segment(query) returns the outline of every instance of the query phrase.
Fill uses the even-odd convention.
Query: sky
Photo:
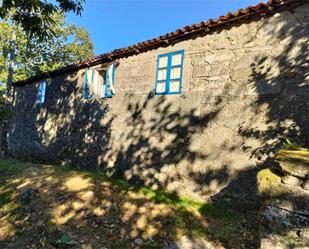
[[[210,18],[215,18],[224,15],[228,12],[237,10],[240,8],[245,8],[251,5],[255,5],[263,0],[85,0],[84,10],[81,17],[73,14],[68,14],[68,21],[84,27],[88,30],[93,41],[96,55],[114,50],[118,48],[126,47],[133,44],[157,37],[164,34],[194,23],[198,23],[202,21],[206,21]]]

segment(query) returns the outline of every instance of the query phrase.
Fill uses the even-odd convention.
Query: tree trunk
[[[9,61],[8,72],[7,82],[6,89],[6,95],[8,99],[9,97],[9,101],[10,103],[10,98],[12,94],[12,86],[14,73],[15,63],[16,42],[16,32],[14,28],[13,29],[12,34],[11,45]]]
[[[11,41],[10,46],[11,44],[9,60],[8,73],[6,88],[5,109],[10,110],[12,110],[12,99],[13,101],[12,86],[14,73],[15,65],[16,40],[16,32],[14,28],[13,28]],[[2,126],[0,130],[1,134],[0,139],[1,139],[0,144],[1,154],[8,155],[8,145],[9,133],[11,125],[11,121],[9,116],[8,118],[4,119],[2,124],[0,125]]]

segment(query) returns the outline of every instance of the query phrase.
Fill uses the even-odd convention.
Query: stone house
[[[188,26],[162,36],[126,48],[118,49],[52,72],[14,83],[14,113],[12,129],[9,136],[9,152],[17,158],[100,170],[114,176],[156,187],[164,187],[171,191],[204,199],[224,193],[236,193],[239,200],[250,199],[255,191],[255,173],[258,168],[266,166],[285,138],[293,138],[304,145],[308,144],[309,98],[309,48],[309,4],[298,0],[287,0],[264,3],[222,16],[217,19]]]

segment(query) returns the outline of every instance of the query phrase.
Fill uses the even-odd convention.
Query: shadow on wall
[[[309,146],[309,100],[308,96],[309,92],[309,66],[308,62],[309,54],[308,46],[309,34],[308,24],[303,24],[303,18],[308,17],[305,7],[303,10],[298,9],[297,13],[292,14],[287,12],[282,15],[287,17],[285,24],[279,23],[275,25],[268,23],[262,26],[258,32],[264,32],[266,43],[270,44],[272,40],[280,41],[280,46],[272,51],[267,51],[262,55],[255,58],[255,63],[251,64],[252,72],[252,89],[262,96],[250,104],[255,109],[257,114],[265,112],[266,116],[263,129],[260,129],[254,126],[255,119],[251,120],[251,125],[240,127],[239,133],[246,138],[255,138],[264,142],[262,146],[253,151],[253,156],[261,159],[265,155],[269,156],[281,146],[285,138],[290,138],[294,141],[305,146]],[[276,94],[269,94],[270,91]]]
[[[104,120],[109,108],[105,100],[99,98],[87,101],[83,101],[83,84],[76,84],[80,78],[78,74],[74,74],[67,78],[64,75],[54,79],[52,83],[48,85],[46,95],[47,97],[44,104],[40,104],[36,102],[37,89],[35,85],[28,85],[27,91],[20,91],[17,100],[16,106],[23,109],[14,111],[19,113],[18,117],[21,117],[21,121],[26,120],[23,125],[18,119],[14,119],[17,127],[13,131],[13,139],[17,137],[23,141],[23,145],[18,144],[27,148],[17,148],[16,154],[22,159],[30,159],[30,161],[37,161],[60,164],[74,165],[78,167],[96,168],[97,164],[97,159],[104,151],[110,135],[110,123],[114,120],[110,119],[107,123],[101,122]],[[29,109],[34,111],[28,112]],[[33,96],[29,98],[32,93]]]
[[[273,159],[277,151],[284,143],[287,137],[296,143],[308,147],[309,143],[309,66],[308,62],[309,54],[308,46],[309,36],[308,23],[304,23],[308,18],[307,8],[300,9],[295,13],[286,12],[279,15],[273,20],[269,20],[257,31],[263,33],[266,40],[266,44],[272,44],[273,41],[279,41],[277,48],[271,50],[267,49],[264,54],[256,57],[251,65],[251,81],[248,87],[252,91],[258,93],[259,97],[246,107],[255,110],[256,114],[247,124],[243,124],[239,126],[239,134],[245,139],[250,140],[254,139],[261,142],[260,146],[244,148],[251,152],[251,158],[255,158],[258,161],[259,169],[270,167],[276,171],[277,166]],[[261,223],[257,223],[264,234],[261,235],[260,240],[269,238],[273,235],[288,236],[290,231],[300,244],[302,240],[307,241],[303,234],[304,229],[308,229],[308,218],[302,217],[303,220],[297,226],[285,225],[278,228],[274,221],[265,227]],[[273,199],[288,200],[293,204],[288,210],[299,210],[299,206],[309,207],[309,201],[304,193],[293,191],[291,193],[273,195]],[[224,196],[226,192],[232,192],[235,185],[241,185],[241,174],[215,197]],[[246,177],[250,177],[256,179],[257,170],[245,172]],[[293,213],[288,212],[285,214],[280,214],[287,220],[293,220]],[[290,243],[285,241],[292,249],[297,244],[290,237]],[[279,20],[278,25],[275,24]]]
[[[127,115],[125,122],[125,128],[116,133],[114,127],[117,114],[111,112],[108,100],[101,99],[83,100],[83,94],[82,84],[70,84],[79,80],[78,74],[65,80],[61,77],[57,78],[48,86],[46,102],[42,105],[36,103],[36,86],[28,85],[29,89],[19,94],[16,105],[24,110],[16,110],[19,114],[20,121],[15,119],[16,126],[12,136],[16,141],[17,146],[16,153],[19,158],[50,163],[71,165],[78,167],[103,171],[111,175],[124,178],[133,182],[156,187],[164,187],[175,184],[170,188],[174,191],[181,184],[182,189],[187,183],[188,193],[208,195],[214,191],[208,191],[207,185],[213,185],[213,190],[219,186],[226,184],[229,177],[229,170],[227,164],[209,171],[203,163],[208,157],[207,151],[197,148],[202,144],[193,144],[199,141],[198,137],[217,116],[223,106],[220,99],[215,102],[211,111],[200,116],[199,109],[189,107],[184,111],[181,106],[175,109],[168,96],[155,96],[150,92],[143,100],[129,102],[124,111]],[[190,170],[189,165],[198,165],[196,170]],[[33,92],[33,98],[29,99],[29,92]],[[213,153],[212,158],[220,156]],[[188,177],[187,181],[183,183],[184,177]],[[34,112],[26,112],[30,109]],[[177,101],[182,98],[177,97]],[[135,96],[137,100],[139,96]]]
[[[151,92],[145,100],[133,103],[128,105],[127,110],[130,114],[129,118],[126,121],[127,129],[122,132],[120,136],[124,142],[120,142],[121,146],[114,151],[112,150],[108,152],[109,157],[107,160],[114,160],[114,167],[107,172],[113,175],[120,176],[132,181],[159,187],[166,186],[171,182],[179,180],[186,172],[177,171],[176,165],[185,160],[191,164],[199,160],[204,160],[209,156],[201,150],[190,149],[193,137],[202,131],[217,115],[220,111],[220,106],[214,110],[201,117],[196,113],[196,109],[192,109],[184,114],[180,106],[177,110],[173,110],[172,103],[168,102],[165,96],[154,96]],[[168,175],[168,168],[163,179],[159,180],[162,171],[165,166],[170,166],[172,171],[177,174]],[[150,109],[153,115],[148,115]],[[213,179],[217,176],[213,175]]]

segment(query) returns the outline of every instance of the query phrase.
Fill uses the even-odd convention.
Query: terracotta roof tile
[[[258,17],[262,15],[270,15],[280,11],[296,7],[304,3],[304,0],[271,0],[266,3],[260,3],[255,6],[250,6],[245,9],[240,9],[236,12],[228,12],[227,14],[216,19],[210,19],[206,22],[203,21],[197,24],[194,24],[190,26],[186,26],[173,32],[171,32],[153,39],[138,43],[134,45],[123,48],[116,49],[110,52],[99,55],[56,70],[48,73],[43,73],[21,81],[15,82],[12,84],[15,86],[31,83],[47,77],[50,77],[59,75],[102,63],[108,63],[115,59],[116,59],[156,48],[170,42],[176,42],[179,40],[188,38],[192,35],[200,34],[203,35],[208,32],[214,31],[218,28],[235,22],[249,19],[256,16]]]

